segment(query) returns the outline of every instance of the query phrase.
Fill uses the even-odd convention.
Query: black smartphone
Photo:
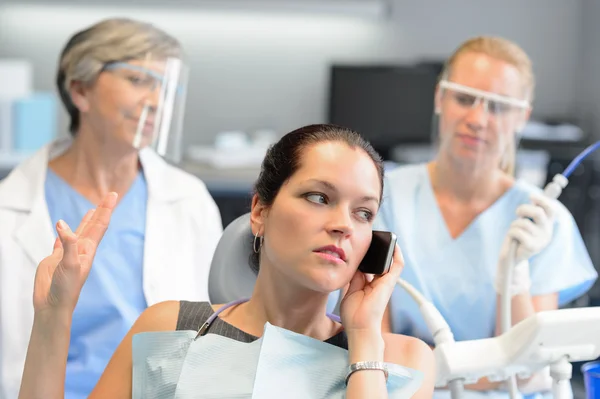
[[[369,274],[382,275],[388,272],[391,266],[393,259],[393,255],[397,238],[395,234],[391,232],[374,230],[372,233],[372,239],[371,244],[360,264],[358,269],[362,272]]]

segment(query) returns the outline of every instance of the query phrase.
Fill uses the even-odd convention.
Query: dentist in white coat
[[[152,304],[171,299],[208,301],[208,278],[211,259],[222,232],[220,213],[204,184],[196,178],[168,164],[163,158],[176,153],[178,149],[186,77],[181,48],[177,40],[151,25],[127,19],[110,19],[91,26],[70,38],[60,57],[57,78],[58,91],[71,119],[71,138],[51,143],[16,168],[0,184],[0,398],[17,398],[33,317],[32,293],[36,266],[51,249],[56,238],[55,225],[64,221],[73,226],[110,191],[118,192],[120,200],[114,212],[111,224],[96,254],[93,270],[84,287],[74,312],[68,359],[65,395],[67,399],[85,398],[93,388],[115,349],[142,311]]]

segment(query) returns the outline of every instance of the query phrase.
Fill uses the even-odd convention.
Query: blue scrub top
[[[542,190],[523,181],[517,180],[511,189],[474,220],[460,236],[452,239],[434,196],[426,164],[399,166],[388,173],[385,181],[383,202],[373,229],[395,231],[405,260],[405,267],[401,276],[432,302],[447,321],[454,334],[456,340],[468,340],[493,337],[495,332],[496,318],[496,296],[494,281],[501,247],[510,225],[516,218],[516,210],[519,205],[530,202],[529,195]],[[598,275],[593,266],[585,245],[572,216],[563,205],[558,204],[552,242],[541,252],[530,259],[531,295],[559,293],[559,304],[563,305],[581,296],[593,285]],[[433,340],[419,311],[412,298],[397,286],[391,298],[390,309],[393,332],[415,336],[433,345]]]
[[[71,337],[67,363],[65,399],[84,399],[89,395],[105,368],[112,355],[134,322],[147,306],[143,291],[142,280],[147,197],[147,187],[144,175],[140,172],[129,190],[122,198],[113,213],[110,226],[98,248],[89,276],[83,288],[73,316]],[[87,211],[96,207],[48,168],[45,184],[45,195],[51,220],[54,225],[61,219],[67,222],[70,227],[75,229]]]
[[[523,181],[517,180],[513,187],[474,220],[457,239],[450,236],[434,195],[425,164],[398,167],[387,174],[385,184],[383,202],[373,228],[396,232],[405,261],[402,277],[432,301],[449,323],[457,340],[486,338],[494,335],[496,311],[496,294],[493,285],[501,247],[510,225],[516,218],[516,210],[519,205],[530,202],[530,195],[541,190]],[[532,282],[531,295],[559,293],[559,304],[563,305],[582,295],[593,285],[597,275],[578,229],[571,214],[562,204],[558,204],[552,241],[543,251],[530,259],[530,269]],[[431,338],[416,306],[401,288],[397,287],[392,298],[392,318],[394,332],[411,333],[431,343]]]

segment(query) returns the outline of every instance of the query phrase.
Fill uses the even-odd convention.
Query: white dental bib
[[[345,397],[346,387],[344,382],[348,368],[348,350],[266,323],[262,337],[249,344],[211,333],[201,335],[221,311],[243,301],[236,301],[221,308],[204,323],[199,332],[193,331],[152,332],[136,334],[133,338],[133,399],[249,398],[256,399],[272,398],[333,399]],[[420,387],[424,375],[419,371],[388,363],[389,376],[387,385],[390,398],[410,398]]]

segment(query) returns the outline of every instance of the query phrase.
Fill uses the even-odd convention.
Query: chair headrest
[[[252,294],[257,276],[250,267],[249,260],[252,253],[254,236],[251,229],[250,218],[250,212],[237,218],[226,227],[221,237],[214,254],[209,275],[209,296],[211,304],[223,304],[243,298],[249,298]],[[329,313],[339,314],[340,290],[330,293],[327,308]]]
[[[248,213],[239,217],[229,224],[225,229],[215,251],[211,265],[209,277],[209,296],[212,304],[224,304],[242,298],[251,296],[256,280],[256,275],[250,267],[249,261],[252,250],[253,236],[250,221],[250,214]]]

